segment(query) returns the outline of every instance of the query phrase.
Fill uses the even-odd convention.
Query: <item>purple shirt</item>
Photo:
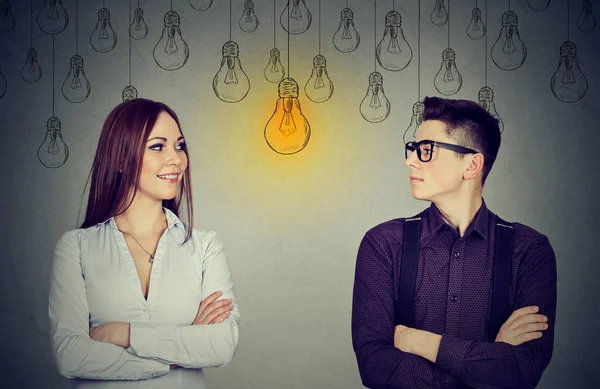
[[[414,302],[416,328],[443,335],[435,363],[413,354],[403,352],[394,347],[394,312],[398,299],[404,219],[396,219],[380,224],[366,233],[358,249],[353,295],[352,320],[352,339],[361,378],[364,385],[370,388],[459,388],[465,384],[475,388],[535,388],[552,356],[557,289],[556,259],[547,237],[520,223],[514,223],[514,244],[508,293],[508,302],[511,312],[522,307],[536,305],[540,307],[539,312],[549,318],[548,329],[542,331],[543,337],[515,346],[502,342],[487,342],[487,328],[491,311],[492,274],[495,243],[495,227],[496,215],[489,211],[484,202],[462,238],[442,217],[434,203],[423,214],[421,221],[420,248]]]

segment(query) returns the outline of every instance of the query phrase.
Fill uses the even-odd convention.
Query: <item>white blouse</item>
[[[170,210],[163,208],[169,225],[159,240],[150,277],[147,301],[143,295],[137,271],[123,235],[117,228],[113,218],[91,227],[67,232],[59,239],[54,254],[49,297],[49,312],[52,353],[61,375],[72,379],[72,388],[162,388],[169,389],[206,388],[202,368],[224,366],[232,360],[238,343],[240,314],[236,302],[230,269],[221,243],[214,232],[193,230],[192,237],[182,246],[188,227]],[[223,291],[221,299],[233,299],[233,309],[227,319],[220,323],[205,325],[192,325],[201,301],[215,291]],[[89,329],[111,321],[130,322],[130,347],[126,349],[112,344],[95,341],[89,337]],[[170,369],[171,363],[182,367]]]

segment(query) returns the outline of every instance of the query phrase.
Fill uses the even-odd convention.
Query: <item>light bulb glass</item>
[[[41,30],[47,34],[53,35],[64,31],[69,21],[69,17],[67,12],[62,3],[62,0],[45,0],[43,6],[37,16],[37,22]]]
[[[312,16],[304,1],[306,0],[288,0],[287,4],[280,16],[280,23],[285,31],[295,35],[303,33],[308,30],[312,21]],[[288,8],[289,10],[289,21],[288,18]],[[289,32],[288,29],[288,22],[289,24]]]
[[[239,102],[248,94],[250,87],[250,82],[245,72],[243,71],[239,57],[239,47],[234,41],[229,41],[224,44],[222,51],[223,56],[220,67],[213,80],[213,89],[217,97],[223,101],[231,103]]]
[[[7,82],[3,74],[0,71],[0,99],[4,96],[7,90]]]
[[[70,61],[70,67],[68,75],[62,86],[62,93],[67,100],[73,103],[78,103],[87,99],[91,91],[91,85],[84,72],[83,63],[83,58],[78,55],[73,55]]]
[[[391,111],[391,106],[389,101],[385,95],[383,87],[383,78],[381,74],[377,72],[372,72],[369,77],[369,84],[366,95],[363,99],[360,105],[360,112],[364,119],[372,123],[377,123],[386,119]]]
[[[55,117],[51,117],[47,123],[47,129],[44,140],[38,149],[38,158],[43,165],[48,168],[58,168],[65,164],[69,155],[69,150],[62,137],[61,130],[61,124],[59,119]]]
[[[90,44],[97,52],[104,53],[111,51],[116,46],[117,40],[117,36],[111,25],[110,18],[110,11],[106,8],[101,8],[98,13],[98,18],[96,26],[90,37]]]
[[[193,9],[197,10],[198,11],[204,11],[210,8],[213,2],[213,0],[189,0],[189,2]]]
[[[21,75],[24,80],[29,83],[33,83],[38,81],[42,75],[42,69],[39,64],[37,58],[37,53],[34,48],[30,48],[27,52],[27,57],[24,65],[21,71]]]
[[[376,49],[376,57],[380,65],[385,69],[392,71],[398,71],[404,69],[410,62],[412,58],[412,49],[404,37],[403,30],[401,26],[402,21],[401,16],[397,11],[390,11],[386,16],[386,25],[383,37]]]
[[[154,49],[153,53],[156,63],[162,68],[166,70],[177,70],[185,65],[189,56],[189,49],[187,44],[184,40],[180,28],[180,17],[175,11],[168,11],[164,17],[164,26],[161,37]]]
[[[250,0],[246,0],[244,6],[244,10],[242,15],[239,21],[239,25],[242,31],[250,33],[254,31],[258,28],[259,22],[254,11],[254,3]]]
[[[549,6],[550,0],[527,0],[527,3],[529,7],[533,10],[538,11],[544,10]]]
[[[492,47],[491,54],[492,59],[496,66],[504,70],[513,70],[519,68],[525,61],[527,54],[527,49],[519,34],[517,16],[513,11],[506,11],[502,17],[502,27],[497,40]]]
[[[483,22],[481,16],[481,10],[478,8],[474,8],[472,11],[472,17],[470,22],[466,30],[467,34],[471,39],[478,40],[484,36],[486,32],[486,27]]]
[[[504,126],[503,122],[496,109],[494,101],[494,94],[492,89],[488,86],[484,86],[479,90],[478,96],[479,104],[489,113],[498,120],[501,134],[504,130]]]
[[[567,41],[561,45],[560,51],[561,59],[560,57],[558,68],[552,77],[550,86],[555,97],[561,101],[571,103],[578,101],[586,94],[588,87],[587,79],[580,69],[576,55],[576,47],[573,42]]]
[[[582,10],[578,18],[577,25],[578,29],[583,32],[589,32],[594,30],[596,24],[596,20],[593,14],[592,9],[592,4],[590,0],[584,0],[582,6]]]
[[[333,43],[337,50],[344,53],[348,53],[354,51],[358,46],[360,42],[360,36],[354,25],[353,18],[353,14],[352,10],[348,8],[344,8],[341,13],[341,18],[338,29],[333,36]]]
[[[265,78],[270,82],[274,83],[278,83],[284,79],[285,75],[285,69],[282,64],[280,58],[280,52],[277,48],[273,48],[270,52],[270,56],[269,61],[264,71]]]
[[[127,101],[138,98],[138,92],[136,88],[130,85],[127,85],[122,92],[122,99],[123,101]]]
[[[313,61],[313,67],[311,75],[305,86],[305,93],[310,100],[316,103],[320,103],[329,100],[333,93],[334,89],[334,85],[330,78],[329,78],[326,66],[326,61],[325,57],[321,55],[316,55]]]
[[[410,141],[414,141],[416,136],[416,132],[423,120],[424,105],[421,101],[414,103],[412,110],[412,115],[410,123],[403,135],[403,143],[405,144]]]
[[[455,58],[455,54],[454,49],[448,48],[443,51],[441,67],[440,68],[434,79],[435,88],[443,95],[452,95],[456,93],[461,89],[463,81],[462,77],[457,68]]]
[[[448,13],[444,4],[444,0],[436,0],[434,8],[430,16],[430,19],[434,25],[439,26],[443,25],[447,22],[448,18]]]
[[[15,20],[11,8],[11,4],[9,0],[2,0],[0,4],[0,32],[7,32],[12,30],[15,26]]]
[[[267,143],[276,153],[287,155],[297,153],[305,148],[310,138],[311,132],[310,126],[308,121],[303,115],[298,98],[298,85],[294,79],[286,78],[280,82],[278,89],[279,97],[277,101],[275,110],[265,127],[264,136]]]
[[[144,20],[143,11],[141,8],[136,8],[134,12],[134,17],[129,29],[129,33],[132,38],[138,40],[144,39],[148,33],[148,27]]]

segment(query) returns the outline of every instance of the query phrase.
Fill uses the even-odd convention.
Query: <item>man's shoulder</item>
[[[409,221],[420,222],[421,213],[415,216],[405,217],[392,219],[378,224],[370,229],[366,232],[365,236],[369,236],[378,238],[382,238],[388,241],[392,241],[394,242],[402,240],[404,228],[405,221]]]
[[[522,243],[534,245],[537,243],[546,241],[548,240],[547,236],[533,228],[525,224],[518,222],[510,222],[513,228],[514,232],[514,237],[515,241]]]

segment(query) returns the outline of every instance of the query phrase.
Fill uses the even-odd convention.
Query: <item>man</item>
[[[353,346],[363,384],[370,388],[535,388],[552,356],[556,302],[556,259],[547,237],[520,223],[504,223],[487,208],[482,196],[483,186],[496,158],[500,144],[500,132],[497,120],[476,103],[464,100],[448,100],[429,96],[424,99],[424,120],[417,130],[415,142],[407,143],[405,152],[413,198],[432,202],[431,206],[415,218],[390,220],[375,227],[366,233],[358,252],[353,294],[352,327]],[[409,246],[403,239],[408,223],[418,223],[421,232],[416,233],[418,249],[414,251],[414,289],[399,290],[405,251]],[[504,302],[505,314],[499,322],[498,315],[492,315],[492,296],[502,282],[494,283],[495,275],[503,272],[493,269],[499,249],[504,249],[507,265]],[[512,232],[512,249],[496,248],[497,229]],[[413,327],[398,322],[396,318],[412,314]],[[496,318],[500,330],[489,331],[491,316]],[[398,303],[402,298],[409,308],[399,313]],[[405,291],[415,294],[407,303]]]

